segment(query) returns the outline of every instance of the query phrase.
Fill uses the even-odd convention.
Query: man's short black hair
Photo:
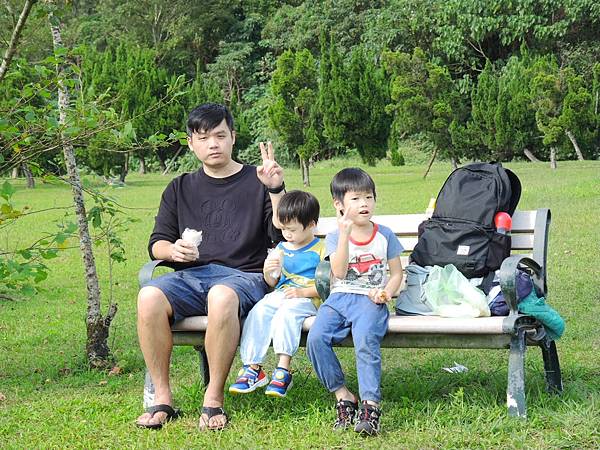
[[[347,168],[338,172],[333,178],[330,185],[330,189],[333,199],[342,202],[346,193],[350,191],[360,193],[372,192],[375,199],[376,197],[376,193],[375,184],[370,175],[360,168]]]
[[[194,132],[206,132],[215,128],[225,119],[227,125],[230,131],[234,131],[234,123],[232,115],[225,105],[213,103],[205,103],[194,108],[189,114],[187,124],[187,133],[190,137]]]
[[[278,221],[283,224],[287,224],[295,220],[302,224],[305,229],[308,226],[313,222],[317,224],[320,212],[320,206],[317,198],[313,195],[304,191],[294,190],[284,194],[280,200],[277,212]]]

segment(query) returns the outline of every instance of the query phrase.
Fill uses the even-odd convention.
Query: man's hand
[[[257,166],[257,176],[262,183],[269,188],[274,189],[280,187],[283,183],[283,170],[275,160],[273,147],[271,142],[269,140],[267,143],[261,142],[259,143],[263,165]]]
[[[379,304],[384,304],[388,303],[391,299],[391,297],[385,289],[375,288],[374,288],[369,291],[368,295],[369,297],[374,303]]]
[[[192,243],[183,239],[179,239],[171,245],[170,252],[170,260],[174,262],[193,262],[197,260],[199,256],[199,252],[197,247]]]

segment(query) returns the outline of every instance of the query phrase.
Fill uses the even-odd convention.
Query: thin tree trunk
[[[124,163],[123,163],[119,179],[120,183],[125,183],[125,179],[129,171],[129,164],[130,154],[128,151],[124,156]]]
[[[10,42],[0,65],[0,83],[5,76],[12,60],[16,52],[17,44],[28,17],[33,6],[38,0],[26,0],[21,13],[13,31]]]
[[[21,168],[27,180],[27,188],[31,189],[35,188],[35,180],[31,171],[27,165],[26,163],[22,163]]]
[[[571,142],[575,150],[577,157],[579,161],[583,161],[585,160],[575,137],[569,130],[565,130],[565,133]]]
[[[171,167],[180,153],[183,148],[185,148],[184,146],[180,145],[176,153],[172,159],[170,160],[168,165],[164,167],[164,169],[162,173],[163,176],[167,174],[170,171]],[[164,165],[164,161],[161,165],[161,169]],[[161,161],[159,156],[159,159],[162,163],[162,159]]]
[[[423,178],[426,178],[429,172],[436,157],[437,153],[437,148],[435,148],[433,153],[430,159],[429,163],[425,172],[423,176]]]
[[[551,169],[555,169],[557,168],[556,153],[556,147],[551,147],[550,156],[550,165]]]
[[[456,170],[458,167],[458,162],[456,158],[454,157],[452,157],[451,160],[451,165],[453,170]]]
[[[303,184],[306,188],[310,186],[310,180],[309,165],[308,160],[304,159],[305,158],[300,158],[301,168],[302,166],[302,172]]]
[[[523,150],[523,152],[528,159],[533,162],[542,162],[527,148]]]
[[[146,174],[146,166],[145,159],[143,156],[139,156],[139,164],[140,162],[139,170],[139,174],[143,174],[142,175]]]
[[[89,231],[83,195],[83,190],[76,163],[74,148],[69,142],[67,137],[63,135],[63,152],[68,175],[72,190],[78,224],[80,241],[80,248],[83,259],[87,292],[87,311],[86,322],[87,330],[86,353],[89,365],[93,368],[102,368],[108,365],[110,357],[110,350],[108,344],[109,326],[117,310],[116,304],[111,304],[105,317],[102,316],[100,305],[101,297],[91,239]],[[64,66],[57,65],[59,121],[60,125],[64,127],[67,122],[67,112],[69,105],[69,95],[63,81],[66,75]],[[63,47],[60,28],[53,17],[49,14],[49,19],[55,53]]]
[[[18,178],[19,174],[19,168],[18,166],[14,166],[12,169],[12,171],[11,178],[14,179]]]

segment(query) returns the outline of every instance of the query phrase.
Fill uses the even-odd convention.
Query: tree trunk
[[[425,172],[423,176],[423,178],[426,178],[429,172],[436,157],[437,153],[437,148],[435,148],[433,153],[430,159],[429,163]]]
[[[10,42],[6,50],[1,64],[0,65],[0,83],[5,76],[16,51],[18,41],[29,14],[33,6],[37,0],[26,0],[21,13],[13,31]]]
[[[67,171],[72,190],[79,231],[80,247],[84,264],[87,293],[87,313],[86,320],[87,332],[86,353],[89,365],[93,368],[105,368],[110,361],[110,350],[108,344],[109,326],[117,310],[116,304],[111,304],[105,317],[102,316],[100,303],[101,297],[91,239],[89,231],[81,181],[78,172],[74,149],[66,136],[62,135],[63,145],[63,151]],[[69,105],[69,95],[64,83],[66,73],[64,65],[57,65],[59,122],[62,127],[67,123],[67,112]],[[50,12],[49,19],[55,53],[63,47],[61,35],[60,26]]]
[[[12,169],[11,178],[14,179],[18,178],[19,174],[19,168],[18,166],[14,166]]]
[[[551,147],[550,156],[550,165],[551,169],[555,169],[557,168],[556,153],[556,147]]]
[[[300,157],[300,161],[302,169],[302,174],[303,184],[305,187],[309,187],[310,185],[309,162],[305,159]]]
[[[124,163],[123,163],[119,178],[120,183],[124,184],[125,183],[125,179],[129,171],[129,164],[130,154],[128,151],[124,156]]]
[[[165,175],[170,171],[171,167],[180,153],[183,148],[185,148],[184,146],[180,145],[176,153],[171,160],[170,160],[168,165],[164,167],[164,169],[162,172],[163,177]],[[164,165],[164,161],[161,165],[161,169]]]
[[[146,174],[146,165],[144,156],[139,156],[139,164],[140,162],[139,170],[139,174],[143,175]]]
[[[456,170],[458,167],[458,162],[456,158],[454,157],[452,157],[451,160],[451,165],[453,170]]]
[[[541,162],[529,149],[525,148],[523,151],[523,152],[528,159],[532,162]]]
[[[27,180],[27,188],[31,189],[35,188],[35,180],[31,171],[26,163],[22,163],[21,167],[22,171],[25,176]]]
[[[575,137],[569,130],[565,130],[565,133],[571,142],[575,150],[577,157],[579,161],[583,161],[585,160],[578,144]]]

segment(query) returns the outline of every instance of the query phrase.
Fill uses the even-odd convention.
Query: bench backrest
[[[512,253],[520,253],[529,254],[542,266],[544,285],[546,285],[546,258],[548,235],[548,230],[550,222],[550,212],[547,208],[527,211],[516,211],[512,218]],[[429,217],[425,214],[404,214],[402,215],[376,215],[371,219],[376,223],[387,226],[395,233],[405,250],[402,256],[402,264],[404,268],[408,263],[408,258],[418,239],[418,225]],[[337,219],[333,217],[321,217],[317,226],[316,235],[323,238],[329,232],[337,229]]]

